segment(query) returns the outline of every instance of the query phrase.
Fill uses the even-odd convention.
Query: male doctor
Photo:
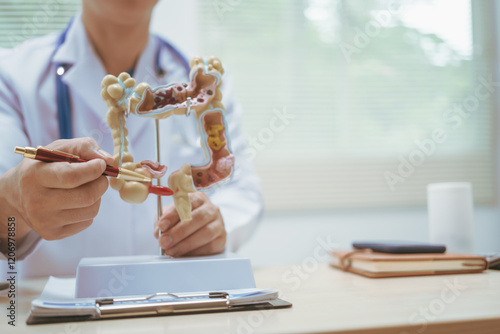
[[[239,127],[240,110],[233,100],[227,84],[227,78],[223,76],[223,102],[226,107],[232,150],[236,158],[236,172],[233,181],[207,194],[199,192],[192,194],[192,221],[181,223],[170,198],[163,197],[165,206],[160,220],[155,225],[156,197],[152,196],[138,206],[123,202],[116,191],[108,189],[108,180],[102,174],[106,163],[111,163],[112,138],[105,121],[106,107],[100,96],[100,82],[107,73],[115,75],[125,71],[131,72],[138,82],[146,81],[152,86],[188,81],[185,59],[173,48],[159,38],[149,33],[150,16],[157,0],[82,0],[82,12],[77,14],[64,32],[35,39],[0,54],[0,237],[1,259],[6,260],[8,224],[15,220],[16,261],[25,260],[16,267],[23,277],[73,274],[81,257],[158,254],[160,245],[171,256],[216,254],[226,250],[236,250],[251,234],[262,213],[262,202],[257,177],[253,168],[244,157],[245,142]],[[160,122],[161,153],[162,163],[168,166],[167,176],[185,163],[201,163],[204,157],[195,122],[190,118],[176,116]],[[154,121],[130,117],[127,122],[130,149],[135,161],[155,158]],[[23,158],[13,153],[14,146],[34,146],[43,145],[76,154],[91,161],[84,163],[47,163]],[[61,126],[60,113],[69,120],[66,127]],[[60,140],[62,133],[71,134],[72,139]]]

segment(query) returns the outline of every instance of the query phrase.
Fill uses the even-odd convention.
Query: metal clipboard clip
[[[171,314],[182,313],[191,313],[221,310],[228,310],[230,305],[229,294],[225,292],[213,292],[202,294],[178,295],[171,293],[162,292],[143,297],[119,298],[114,298],[96,299],[95,304],[96,310],[99,318],[109,318]],[[162,300],[154,301],[153,297],[170,296],[175,298],[175,300]]]

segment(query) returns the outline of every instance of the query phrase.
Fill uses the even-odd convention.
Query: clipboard
[[[48,306],[53,307],[51,312],[36,312],[36,306],[32,306],[32,310],[26,322],[29,325],[69,322],[88,321],[108,319],[187,314],[257,310],[275,309],[292,307],[291,303],[278,298],[276,290],[271,295],[267,289],[251,293],[240,294],[218,291],[206,293],[183,294],[163,293],[157,293],[142,297],[108,298],[97,299],[92,303],[68,303],[44,302]],[[73,306],[71,314],[61,315],[57,310],[64,310],[68,306]],[[79,304],[82,308],[73,308]]]

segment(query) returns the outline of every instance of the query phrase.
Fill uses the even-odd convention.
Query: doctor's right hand
[[[65,238],[75,234],[89,227],[92,223],[99,210],[101,197],[108,188],[108,180],[102,174],[106,167],[106,163],[113,164],[113,158],[99,147],[91,137],[66,140],[57,140],[46,147],[71,153],[90,161],[82,163],[75,163],[59,162],[47,163],[26,158],[18,165],[5,173],[0,179],[0,191],[3,202],[0,206],[2,230],[10,215],[16,218],[16,240],[20,241],[32,230],[38,233],[44,240],[55,240]]]

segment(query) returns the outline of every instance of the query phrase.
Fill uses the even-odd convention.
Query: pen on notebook
[[[36,148],[30,147],[17,147],[16,145],[14,152],[22,155],[27,158],[33,159],[46,162],[70,162],[74,163],[79,162],[87,162],[88,160],[83,159],[75,155],[57,150],[52,149],[40,146]],[[128,181],[151,182],[151,178],[129,170],[107,165],[106,170],[102,173],[104,175]]]

